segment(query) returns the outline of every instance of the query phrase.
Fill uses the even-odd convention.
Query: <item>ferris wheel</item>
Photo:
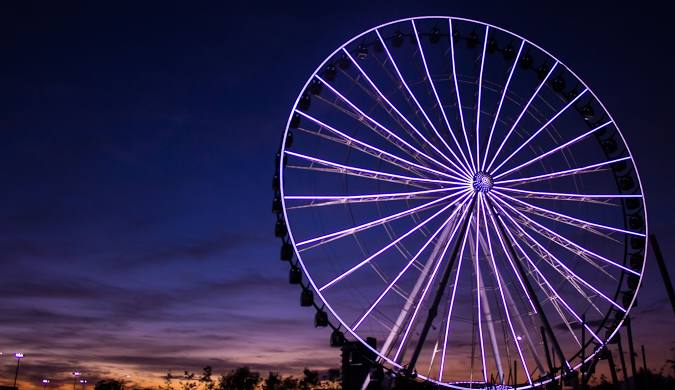
[[[596,95],[573,71],[543,48],[507,30],[474,20],[444,17],[417,17],[383,24],[356,36],[330,54],[310,76],[292,108],[276,163],[274,210],[277,214],[276,234],[283,239],[281,258],[291,262],[291,282],[303,284],[303,304],[317,307],[316,325],[334,324],[334,333],[362,343],[384,367],[452,388],[483,388],[498,385],[529,389],[572,373],[597,355],[620,328],[635,300],[645,265],[647,226],[645,201],[636,165],[619,127]]]

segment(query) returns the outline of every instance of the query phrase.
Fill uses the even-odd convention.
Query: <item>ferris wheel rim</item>
[[[375,32],[381,28],[404,22],[412,21],[414,26],[414,20],[443,19],[452,22],[453,20],[473,23],[498,30],[517,38],[521,39],[523,44],[528,44],[555,60],[580,82],[588,93],[592,96],[609,118],[622,142],[627,155],[624,159],[629,160],[635,173],[636,183],[643,203],[644,223],[644,237],[649,237],[649,228],[645,195],[637,164],[622,131],[603,102],[585,82],[582,78],[550,52],[533,42],[507,29],[474,19],[448,16],[435,16],[434,15],[403,18],[384,23],[360,33],[342,44],[322,61],[310,76],[301,89],[295,101],[288,117],[282,140],[285,140],[290,128],[290,124],[299,102],[303,94],[307,89],[311,81],[317,77],[322,68],[337,54],[344,50],[349,45],[366,35]],[[401,369],[406,368],[373,348],[349,325],[337,313],[325,298],[306,267],[301,254],[295,249],[298,261],[312,288],[319,296],[322,302],[332,315],[350,334],[364,346],[394,367]],[[576,370],[583,364],[593,359],[598,352],[614,337],[628,317],[637,297],[644,275],[646,263],[648,240],[645,240],[644,250],[638,285],[623,317],[617,324],[610,335],[605,337],[599,347],[571,369]],[[282,204],[282,215],[288,226],[288,237],[294,248],[298,247],[290,225],[286,202]],[[279,162],[278,170],[281,196],[285,200],[284,175],[284,165],[283,160]],[[430,377],[418,375],[422,378],[443,386],[460,389],[465,387],[457,386],[450,382],[437,381]],[[537,381],[537,385],[545,384],[559,377]],[[285,141],[282,141],[282,155],[285,150]],[[525,386],[517,388],[528,388],[532,386]],[[494,183],[498,183],[497,176]]]

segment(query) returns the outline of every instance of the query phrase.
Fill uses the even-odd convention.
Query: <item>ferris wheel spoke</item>
[[[295,111],[299,114],[337,135],[347,141],[346,145],[350,147],[357,145],[361,147],[360,150],[384,161],[391,163],[395,161],[399,163],[403,163],[403,165],[395,164],[398,166],[405,166],[407,165],[439,175],[457,180],[463,180],[462,177],[451,174],[433,169],[387,152],[383,150],[348,135],[302,111]]]
[[[629,273],[639,276],[641,274],[605,257],[587,249],[541,224],[524,214],[504,200],[499,195],[495,195],[494,198],[495,199],[510,209],[521,218],[521,223],[543,236],[574,254],[587,261],[588,257],[581,255],[583,253],[608,263]],[[589,263],[593,265],[597,265],[593,262]]]
[[[316,203],[311,203],[304,205],[287,207],[289,209],[308,207],[315,207],[356,203],[389,201],[419,199],[429,199],[430,197],[424,197],[424,195],[460,190],[466,188],[466,186],[452,187],[418,191],[391,193],[368,194],[362,195],[285,195],[283,199],[290,200],[324,201]]]
[[[515,156],[521,150],[526,146],[538,135],[543,131],[562,114],[579,99],[589,90],[585,89],[580,93],[566,105],[561,109],[548,121],[543,125],[526,140],[513,152],[506,158],[497,166],[490,172],[496,173],[503,166]]]
[[[481,276],[479,260],[480,254],[479,238],[480,236],[480,215],[482,200],[482,196],[479,192],[477,201],[478,205],[476,209],[476,230],[474,251],[475,251],[474,257],[476,270],[476,288],[477,310],[477,317],[478,329],[481,353],[482,368],[483,378],[484,382],[488,382],[484,343],[481,315]],[[495,354],[499,353],[495,350]]]
[[[402,85],[417,107],[419,111],[443,145],[448,149],[458,162],[461,165],[462,163],[440,134],[424,109],[415,96],[405,80],[388,48],[386,43],[377,29],[375,31],[384,50]],[[442,152],[413,126],[412,126],[406,118],[405,120],[422,139],[425,142],[437,153],[454,166],[457,167],[459,165]],[[461,166],[460,171],[461,170],[467,175],[469,175],[469,171],[467,167]]]
[[[390,164],[419,177],[432,178],[441,178],[445,177],[450,178],[455,178],[455,176],[445,173],[442,175],[433,173],[433,169],[429,170],[425,165],[415,164],[419,166],[411,165],[397,159],[397,158],[386,155],[379,152],[360,145],[347,139],[336,136],[327,131],[315,130],[310,130],[303,127],[298,127],[297,130],[329,141],[344,145],[344,146],[353,150],[358,151]],[[412,157],[413,160],[419,161],[419,159]],[[418,167],[426,167],[426,169]]]
[[[548,79],[555,69],[559,62],[556,60],[554,64],[539,85],[520,113],[505,137],[500,144],[490,162],[488,166],[487,170],[490,171],[494,163],[500,152],[504,146],[519,123],[521,119],[527,111],[529,107],[536,97],[541,89],[545,84]]]
[[[501,275],[496,264],[489,231],[487,217],[486,215],[488,212],[485,202],[481,202],[481,209],[483,213],[483,220],[486,231],[486,236],[488,245],[489,255],[500,295],[506,320],[509,327],[513,342],[518,352],[521,363],[523,366],[523,370],[526,374],[529,383],[532,384],[532,380],[517,336],[513,325],[504,293],[504,289],[501,282]]]
[[[469,234],[469,229],[467,229],[462,239],[461,248],[459,252],[457,270],[455,274],[455,279],[454,279],[451,297],[449,304],[447,318],[445,324],[444,339],[442,352],[439,370],[439,381],[442,380],[442,376],[444,369],[446,352],[447,348],[447,344],[450,328],[450,323],[455,300],[459,278],[460,273],[461,271],[462,261],[466,244]]]
[[[565,278],[569,282],[570,282],[569,278],[573,278],[580,282],[588,288],[603,298],[609,303],[624,313],[628,311],[584,279],[575,273],[538,241],[524,230],[520,225],[506,210],[502,209],[504,214],[521,233],[521,237],[525,237],[528,239],[546,255],[541,257],[555,270]],[[556,266],[551,262],[546,261],[546,258],[554,260],[559,265]],[[565,272],[560,271],[561,267]]]
[[[588,194],[566,193],[547,192],[539,191],[522,190],[520,189],[505,187],[497,187],[501,191],[507,191],[534,197],[539,199],[556,200],[574,200],[583,202],[590,201],[594,199],[615,199],[638,198],[642,198],[642,195],[638,194]]]
[[[481,170],[484,171],[488,159],[489,151],[495,127],[496,127],[503,103],[513,75],[516,68],[525,43],[525,41],[521,39],[521,43],[517,54],[508,76],[505,86],[503,87],[500,99],[497,110],[494,116],[493,122],[491,127],[487,143],[481,165]]]
[[[505,194],[495,189],[496,193],[502,196],[526,207],[526,212],[532,209],[560,218],[555,221],[563,222],[581,229],[587,229],[587,227],[591,226],[607,230],[621,233],[641,237],[647,237],[644,233],[635,232],[605,225],[588,221],[563,214],[546,208],[540,207]]]
[[[374,174],[352,171],[346,171],[345,169],[341,168],[324,167],[319,164],[303,165],[296,165],[290,164],[286,166],[290,169],[336,174],[358,177],[375,180],[385,181],[391,183],[395,183],[404,185],[408,187],[418,188],[427,190],[432,189],[437,189],[439,184],[412,182],[408,180],[388,177],[385,179]]]
[[[411,149],[409,144],[400,139],[395,137],[373,123],[368,121],[365,117],[356,111],[345,103],[340,104],[341,101],[339,97],[334,100],[329,99],[321,95],[316,95],[315,98],[334,108],[338,111],[361,123],[365,127],[376,134],[412,159],[423,165],[433,165],[425,156],[418,154],[416,150]],[[386,112],[396,121],[400,128],[410,136],[414,138],[406,129],[403,123],[398,121],[396,117],[394,117],[390,111]],[[318,135],[336,142],[340,141],[335,137],[328,137],[327,134],[316,132],[314,134]],[[349,147],[356,147],[353,143]],[[363,88],[366,86],[359,85]],[[340,143],[347,144],[345,142]]]
[[[382,292],[361,317],[352,327],[353,330],[356,330],[371,312],[409,269],[415,262],[422,253],[431,243],[436,236],[450,224],[461,207],[461,204],[460,207],[455,208],[452,212],[449,217],[430,237],[399,273]],[[441,263],[443,258],[444,258],[448,248],[454,237],[456,232],[459,227],[457,223],[450,235],[447,239],[443,251],[436,261],[437,263]]]
[[[511,169],[494,176],[494,180],[519,170],[527,166],[548,156],[566,148],[585,138],[599,130],[613,123],[611,120],[610,120],[569,141],[542,154]]]
[[[441,203],[448,200],[453,197],[460,195],[464,196],[470,190],[465,190],[463,191],[459,191],[412,208],[375,220],[362,224],[358,226],[331,233],[296,243],[296,246],[301,247],[310,244],[315,244],[309,247],[299,249],[301,252],[315,247],[355,233],[385,224],[390,222],[436,206]],[[461,197],[450,203],[451,206],[463,197]]]
[[[491,201],[492,196],[488,195],[489,206],[496,215],[493,219],[499,240],[507,243],[508,249],[527,288],[529,294],[536,306],[538,316],[546,332],[548,332],[554,347],[554,351],[558,354],[561,362],[565,362],[565,368],[569,371],[570,365],[566,359],[551,325],[533,287],[528,279],[528,275],[532,275],[532,268],[536,272],[535,277],[532,278],[537,284],[549,301],[553,302],[554,297],[551,296],[551,292],[557,294],[553,288],[543,276],[534,263],[512,235],[501,215],[497,213],[495,206],[501,206]],[[513,246],[518,248],[530,265],[527,273],[523,266],[523,262]],[[560,316],[566,321],[565,317],[559,312]],[[550,290],[544,289],[545,284]],[[544,284],[540,283],[539,279],[543,280]],[[558,304],[553,304],[556,309]],[[542,331],[542,337],[546,336]]]
[[[442,262],[440,260],[436,265],[423,290],[411,317],[407,325],[396,352],[394,356],[394,360],[397,361],[401,353],[407,342],[408,337],[422,305],[430,287],[433,282]],[[462,216],[459,220],[463,222],[456,224],[454,235],[460,226],[464,225],[464,228],[461,253],[459,255],[458,273],[460,268],[462,255],[469,231],[466,227],[466,223],[464,221],[468,218],[470,218],[469,213],[471,207],[464,209]],[[425,340],[421,337],[414,353],[418,355]],[[466,206],[470,199],[474,199],[475,195],[465,199],[461,206],[463,208]],[[414,355],[410,363],[410,368],[414,368],[417,357]]]
[[[445,110],[436,89],[428,67],[418,32],[414,21],[413,19],[412,23],[421,58],[425,71],[427,80],[428,80],[447,128],[449,133],[450,134],[462,157],[461,161],[439,134],[440,139],[443,143],[457,160],[461,162],[463,161],[466,172],[469,177],[471,171],[469,162],[465,154],[456,137],[447,117]]]
[[[360,73],[356,76],[353,76],[348,72],[340,67],[338,69],[342,75],[348,79],[361,90],[366,94],[383,109],[390,118],[398,125],[400,129],[419,145],[425,152],[430,153],[431,150],[427,144],[419,141],[412,129],[406,124],[402,117],[395,112],[389,105],[387,105],[373,89],[373,88],[363,82],[364,78]],[[381,63],[373,52],[373,58],[375,58],[380,66],[384,69],[384,64]],[[395,78],[388,72],[386,72],[392,81]],[[357,115],[355,119],[360,120]]]
[[[598,307],[593,299],[594,296],[589,295],[573,276],[566,273],[562,270],[559,267],[548,253],[544,251],[536,241],[523,239],[523,243],[539,257],[545,261],[548,265],[561,275],[560,284],[562,284],[566,282],[575,289],[582,298],[586,300],[589,305],[598,312],[600,316],[605,315]],[[526,237],[522,232],[517,234],[521,238]],[[578,342],[579,346],[582,345]]]
[[[497,234],[501,247],[510,266],[526,298],[533,313],[537,314],[537,309],[534,304],[532,298],[529,293],[514,263],[514,262],[519,260],[516,258],[512,258],[501,235]],[[492,212],[490,212],[490,218],[495,232],[499,234],[499,230],[494,216]]]
[[[505,180],[498,180],[493,183],[500,186],[501,190],[506,188],[500,185],[505,184],[516,185],[526,184],[534,182],[543,181],[580,174],[583,174],[597,172],[607,169],[607,166],[623,161],[630,160],[629,156],[620,158],[576,168],[539,175]]]
[[[382,134],[378,130],[377,133],[387,140],[391,142],[391,138],[394,138],[397,142],[400,149],[404,146],[418,155],[422,156],[428,160],[449,171],[457,173],[455,170],[437,160],[416,148],[368,115],[362,110],[343,95],[322,78],[317,75],[316,77],[321,83],[327,87],[337,96],[361,116],[366,119],[376,127],[383,131],[386,135]]]
[[[464,195],[447,205],[407,232],[382,248],[370,256],[332,280],[319,288],[320,292],[340,281],[371,261],[376,257],[383,253],[395,245],[421,228],[429,222],[461,200],[465,199],[470,195],[466,193]]]
[[[540,286],[543,292],[551,299],[557,299],[558,302],[563,305],[568,312],[577,320],[579,324],[583,324],[584,322],[569,305],[558,293],[539,269],[527,253],[520,245],[514,236],[510,229],[505,229],[512,242],[519,250],[542,281],[549,291],[547,292],[541,284]],[[586,323],[586,328],[589,332],[598,342],[602,343],[602,341]],[[509,215],[498,203],[494,203],[504,214]],[[499,214],[498,218],[503,221],[503,218]],[[563,322],[567,320],[561,315]],[[565,361],[569,368],[569,362]],[[553,296],[549,295],[551,292]]]
[[[286,150],[285,153],[291,156],[295,157],[318,164],[338,169],[339,171],[355,173],[365,175],[362,177],[369,177],[376,180],[389,181],[392,179],[407,182],[411,182],[430,183],[444,185],[466,185],[466,183],[443,180],[424,178],[407,176],[390,173],[351,166],[330,161]]]
[[[484,39],[479,76],[478,81],[478,96],[477,100],[476,121],[476,165],[475,170],[478,171],[480,170],[480,127],[481,105],[482,91],[483,75],[486,51],[488,39],[489,30],[489,26],[486,24]],[[487,381],[487,378],[484,379]]]
[[[418,130],[394,105],[381,91],[375,84],[358,63],[347,50],[343,48],[345,54],[355,66],[366,80],[374,91],[378,94],[380,99],[384,101],[417,135],[425,145],[430,147],[457,169],[456,174],[460,174],[468,175],[467,169],[449,158],[443,153]],[[390,58],[391,62],[399,76],[403,84],[410,94],[414,102],[416,103],[427,120],[429,120],[425,113],[403,79],[396,65],[391,57]],[[435,132],[436,130],[432,123],[429,121]],[[443,143],[447,147],[444,140],[440,138]],[[450,150],[454,157],[457,158],[455,154]]]
[[[463,112],[459,90],[456,68],[455,55],[453,33],[452,19],[450,18],[448,19],[449,25],[449,35],[451,58],[452,72],[457,102],[458,112],[459,110],[460,121],[469,157],[471,164],[471,168],[476,166],[472,153],[464,120]]]

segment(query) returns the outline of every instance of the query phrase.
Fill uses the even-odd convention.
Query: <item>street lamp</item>
[[[77,390],[76,389],[77,378],[82,374],[79,371],[75,371],[70,374],[72,374],[74,378],[73,385],[73,390]]]
[[[43,386],[43,390],[46,390],[47,385],[51,382],[50,381],[49,379],[43,379],[42,382]]]
[[[86,379],[81,379],[80,382],[82,386],[82,390],[85,390],[86,385],[87,381]]]
[[[18,352],[14,354],[14,355],[17,360],[15,375],[13,388],[14,386],[16,389],[19,369],[21,359],[24,358],[24,354],[19,352]]]

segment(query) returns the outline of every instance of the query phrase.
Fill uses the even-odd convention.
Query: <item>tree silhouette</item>
[[[280,389],[283,390],[294,390],[298,389],[298,385],[299,381],[298,379],[292,376],[288,376],[288,377],[283,378]]]
[[[159,390],[173,390],[173,386],[172,381],[175,377],[171,374],[171,370],[169,370],[166,375],[167,376],[162,377],[164,380],[164,386],[159,386]]]
[[[249,367],[240,367],[220,377],[218,385],[218,390],[254,390],[260,381],[259,373],[250,371]]]
[[[282,388],[282,380],[281,376],[277,373],[272,372],[270,371],[267,378],[264,381],[263,386],[263,390],[281,390]]]
[[[193,373],[189,373],[188,371],[184,371],[183,381],[180,382],[180,386],[181,390],[196,390],[198,384],[194,383],[195,378],[195,374]]]
[[[212,367],[210,366],[206,366],[208,367],[204,367],[203,372],[198,381],[202,383],[204,390],[213,390],[215,386],[214,382],[212,378]]]
[[[303,378],[300,382],[300,389],[305,390],[309,390],[313,389],[318,386],[319,382],[319,375],[317,371],[313,371],[307,368],[303,369]]]
[[[125,386],[125,385],[124,381],[112,379],[105,379],[98,381],[94,386],[94,390],[123,390]]]

